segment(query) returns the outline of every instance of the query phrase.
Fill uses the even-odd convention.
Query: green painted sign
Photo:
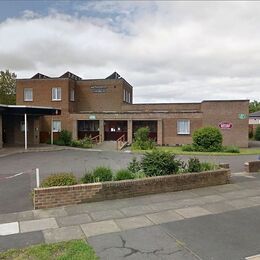
[[[247,115],[245,114],[238,114],[238,118],[241,119],[246,119],[247,117]]]

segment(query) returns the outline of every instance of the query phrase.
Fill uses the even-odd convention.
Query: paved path
[[[260,210],[260,178],[258,173],[253,176],[242,174],[235,174],[232,184],[196,189],[187,191],[159,194],[125,199],[100,202],[69,206],[45,210],[36,210],[0,215],[0,251],[15,247],[22,247],[32,244],[36,244],[44,242],[49,243],[80,238],[86,239],[94,248],[98,256],[102,259],[177,259],[243,259],[248,256],[260,253],[260,228],[259,224]]]

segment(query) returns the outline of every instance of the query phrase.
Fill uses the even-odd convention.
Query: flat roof
[[[260,117],[260,111],[257,111],[253,113],[250,113],[249,118]]]
[[[21,115],[25,114],[34,115],[57,115],[61,114],[61,110],[56,108],[51,107],[35,106],[17,105],[8,105],[0,104],[0,112],[4,114],[12,114]]]

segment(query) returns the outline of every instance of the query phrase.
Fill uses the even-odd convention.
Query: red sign
[[[221,122],[220,124],[219,122],[219,127],[222,129],[231,129],[233,125],[231,122]]]

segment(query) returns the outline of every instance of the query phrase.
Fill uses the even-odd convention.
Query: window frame
[[[33,88],[24,88],[23,91],[23,98],[24,102],[32,102],[33,100]],[[31,93],[31,99],[29,99],[27,98],[25,93],[27,93],[25,92],[29,90]]]
[[[52,96],[52,101],[61,101],[62,100],[61,97],[62,93],[61,92],[62,92],[61,87],[56,87],[52,88],[51,94]],[[58,99],[58,95],[59,91],[57,90],[60,90],[60,97]]]
[[[177,135],[190,135],[191,133],[191,126],[190,128],[191,124],[191,120],[189,119],[178,119],[177,122]],[[182,122],[188,123],[187,126],[187,131],[183,132],[185,131],[180,131],[180,125],[178,125]]]
[[[61,120],[53,120],[52,123],[52,131],[53,133],[57,133],[61,132]],[[54,122],[59,122],[60,126],[59,129],[57,128],[58,129],[54,129]]]
[[[71,102],[75,101],[75,90],[76,89],[72,88],[70,90],[70,100]]]

